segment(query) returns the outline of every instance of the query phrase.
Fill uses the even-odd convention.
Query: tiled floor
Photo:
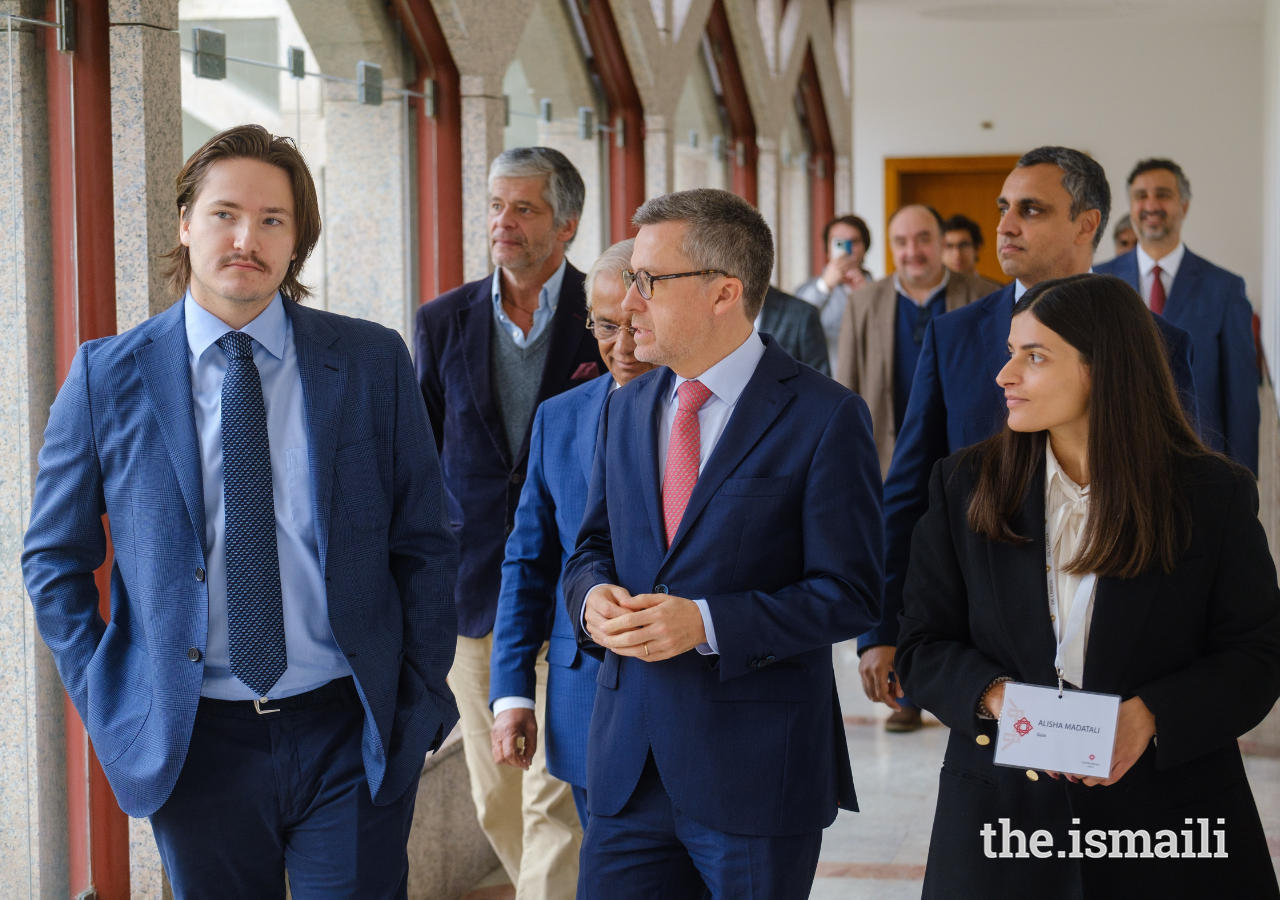
[[[936,798],[938,773],[949,731],[926,713],[927,727],[913,734],[887,734],[881,725],[889,710],[870,703],[861,690],[853,644],[835,647],[836,671],[855,782],[861,813],[841,812],[824,837],[818,873],[811,895],[812,900],[919,900]],[[1273,858],[1280,856],[1280,759],[1246,756],[1246,768],[1272,849]],[[503,895],[488,887],[485,894],[477,892],[470,900],[499,900]],[[486,886],[509,882],[500,872],[484,882]]]

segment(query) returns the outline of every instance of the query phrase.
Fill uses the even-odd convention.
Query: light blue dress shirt
[[[564,259],[552,275],[544,284],[539,295],[539,304],[533,315],[533,322],[528,335],[510,320],[503,309],[501,287],[501,266],[495,269],[492,280],[492,296],[496,321],[513,339],[517,347],[524,348],[532,344],[545,329],[551,320],[557,307],[568,259]]]
[[[303,391],[291,323],[278,293],[267,308],[241,331],[253,338],[253,357],[261,380],[269,440],[288,667],[267,697],[274,699],[306,692],[352,672],[333,636],[328,618],[327,595],[319,558]],[[199,443],[205,514],[206,582],[208,593],[208,628],[201,696],[230,700],[252,700],[258,697],[229,671],[221,394],[228,358],[215,341],[233,329],[199,305],[188,292],[184,300],[195,424]]]

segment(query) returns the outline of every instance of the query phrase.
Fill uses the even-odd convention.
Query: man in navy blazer
[[[82,345],[49,415],[22,565],[36,620],[123,811],[149,817],[176,898],[281,898],[287,869],[294,897],[405,898],[409,874],[406,848],[422,762],[453,727],[458,715],[445,678],[454,655],[456,543],[448,528],[438,459],[406,346],[393,330],[299,305],[308,292],[296,279],[321,230],[315,187],[293,142],[250,124],[216,135],[189,159],[178,180],[182,243],[170,254],[170,286],[185,299],[128,332]],[[106,557],[105,513],[113,549],[109,623],[101,617],[94,573]]]
[[[534,147],[505,151],[490,164],[488,236],[494,274],[448,292],[418,309],[415,328],[417,374],[440,453],[450,522],[460,543],[460,564],[455,596],[458,620],[457,652],[449,679],[460,708],[465,756],[479,822],[522,899],[555,898],[572,891],[578,824],[569,786],[549,776],[541,756],[524,772],[498,765],[491,753],[490,673],[492,644],[506,542],[512,531],[529,460],[531,422],[541,401],[593,380],[604,371],[596,343],[587,329],[582,275],[564,256],[577,228],[585,196],[583,180],[571,163],[557,150]],[[548,677],[545,645],[536,665],[540,681]]]
[[[1191,334],[1195,349],[1193,367],[1201,434],[1205,443],[1251,469],[1257,476],[1260,410],[1258,398],[1258,373],[1252,328],[1252,311],[1242,278],[1192,253],[1181,240],[1181,227],[1191,201],[1190,183],[1176,161],[1150,158],[1137,164],[1128,179],[1131,217],[1138,234],[1138,248],[1096,267],[1095,271],[1119,276],[1137,290],[1152,310]]]
[[[563,595],[561,575],[564,564],[573,553],[585,509],[601,411],[610,392],[654,367],[634,357],[636,346],[621,306],[625,295],[621,272],[629,267],[634,240],[629,239],[609,247],[586,275],[588,317],[608,372],[588,384],[545,401],[537,411],[532,428],[528,474],[516,515],[516,527],[508,541],[494,634],[490,694],[495,721],[491,734],[494,759],[503,764],[528,769],[538,748],[544,749],[548,772],[571,785],[581,825],[586,828],[586,764],[588,731],[595,695],[599,661],[579,650]],[[545,683],[538,683],[534,660],[549,634],[548,671]],[[539,746],[538,718],[547,724]]]
[[[638,378],[611,396],[601,421],[587,507],[576,551],[565,570],[565,597],[583,649],[602,658],[588,747],[587,798],[590,815],[581,857],[578,899],[741,897],[808,898],[823,833],[840,808],[857,809],[830,647],[863,631],[877,617],[881,584],[880,478],[867,405],[852,392],[794,360],[752,325],[765,296],[773,260],[772,236],[758,211],[729,192],[701,189],[654,198],[641,207],[624,312],[631,312],[639,359],[668,366]]]
[[[956,451],[985,439],[1002,427],[1006,416],[1003,391],[995,379],[1008,360],[1007,344],[1014,305],[1027,289],[1042,281],[1090,271],[1092,255],[1104,231],[1110,208],[1110,191],[1103,167],[1081,152],[1063,147],[1041,147],[1024,155],[1007,178],[998,202],[1002,217],[997,230],[997,254],[1004,273],[1015,279],[1011,284],[966,307],[933,321],[927,328],[909,403],[884,487],[886,552],[884,608],[878,625],[859,639],[860,673],[867,697],[895,708],[902,695],[893,666],[912,531],[928,506],[928,481],[936,462]],[[1195,425],[1196,395],[1191,373],[1192,343],[1187,333],[1156,316],[1187,416]]]

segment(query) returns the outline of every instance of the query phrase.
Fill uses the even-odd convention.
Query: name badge
[[[1109,777],[1121,697],[1115,695],[1069,690],[1012,682],[1006,683],[994,763],[1004,766],[1067,773],[1083,777]]]

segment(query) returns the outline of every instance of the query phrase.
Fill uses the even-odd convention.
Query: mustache
[[[248,262],[256,266],[264,272],[269,273],[271,269],[266,262],[260,257],[253,253],[246,254],[234,253],[222,257],[218,264],[220,268],[237,263]]]

